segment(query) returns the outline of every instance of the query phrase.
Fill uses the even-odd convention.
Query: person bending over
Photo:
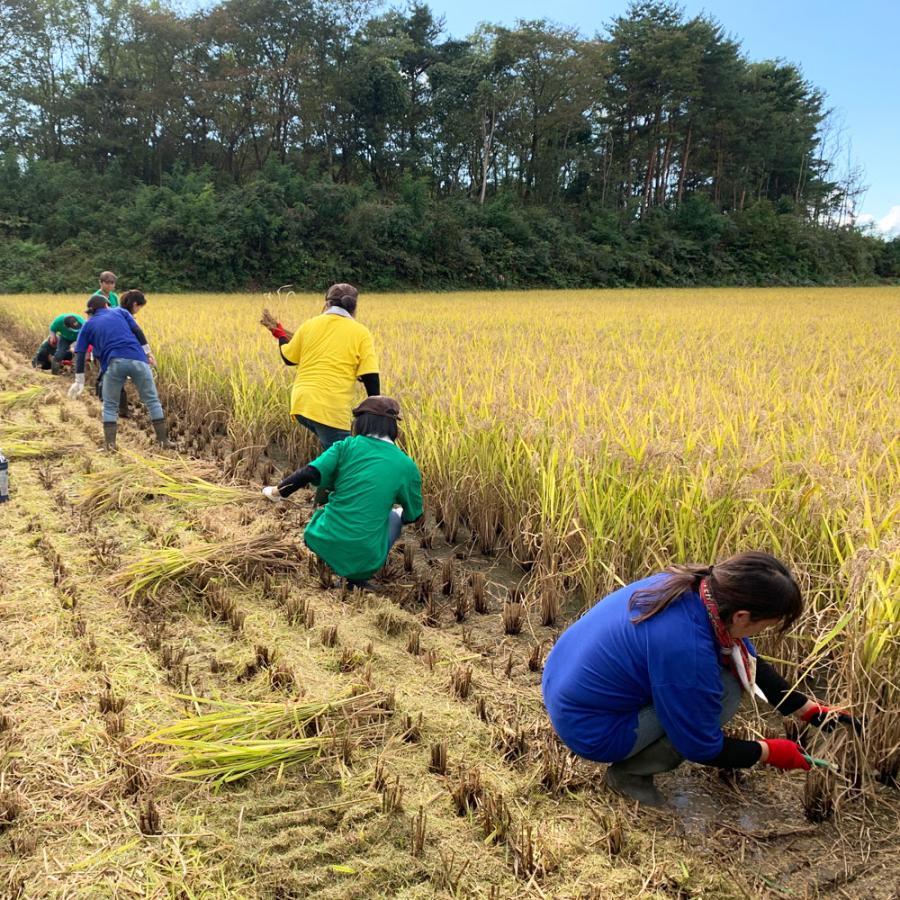
[[[32,362],[38,361],[42,368],[46,368],[39,359],[42,355],[42,351],[48,351],[52,348],[52,352],[48,356],[49,367],[54,375],[60,374],[63,361],[71,358],[71,349],[84,323],[83,317],[71,313],[58,315],[50,324],[48,337],[42,345]]]
[[[142,291],[134,289],[124,293],[120,299],[118,309],[126,311],[135,317],[148,301]],[[125,385],[123,384],[119,402],[119,418],[130,418],[130,408]],[[97,396],[102,400],[103,377],[102,372],[97,376],[96,387]]]
[[[760,763],[784,769],[808,770],[811,765],[796,742],[784,739],[740,740],[723,736],[721,726],[735,715],[744,693],[764,699],[780,712],[820,727],[833,728],[836,722],[859,726],[847,713],[835,712],[792,689],[771,665],[758,658],[750,638],[773,626],[785,631],[802,614],[801,591],[789,570],[773,556],[756,551],[740,553],[715,566],[673,565],[664,572],[621,588],[597,603],[562,634],[547,658],[542,680],[544,702],[556,734],[573,752],[589,760],[608,763],[607,783],[612,789],[645,803],[658,806],[665,801],[653,783],[653,775],[674,769],[686,760],[720,768],[741,768]]]
[[[75,347],[75,382],[69,392],[70,397],[77,397],[84,389],[85,356],[88,346],[92,346],[95,358],[99,360],[103,379],[103,410],[102,415],[105,447],[109,450],[116,450],[118,411],[121,393],[125,381],[130,377],[147,409],[159,444],[164,447],[169,446],[166,423],[150,365],[156,365],[145,336],[131,314],[125,310],[111,310],[105,297],[97,295],[89,299],[87,308],[88,320],[79,334]]]
[[[317,458],[282,481],[278,486],[263,488],[264,495],[277,502],[310,483],[332,491],[328,504],[315,510],[304,534],[305,544],[354,588],[372,587],[367,580],[385,564],[390,548],[400,535],[403,524],[410,524],[422,517],[421,477],[416,463],[396,445],[400,407],[392,398],[372,395],[351,411],[354,417],[351,437],[335,443]]]

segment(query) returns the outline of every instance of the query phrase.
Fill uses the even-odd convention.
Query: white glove
[[[279,503],[283,501],[283,499],[277,487],[275,486],[262,487],[262,494],[272,502]]]
[[[75,375],[75,381],[70,388],[68,392],[69,398],[74,399],[78,397],[84,390],[85,375],[82,373]]]

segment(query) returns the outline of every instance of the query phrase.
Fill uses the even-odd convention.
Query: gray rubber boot
[[[613,764],[608,767],[606,775],[606,783],[612,789],[646,805],[661,806],[665,804],[665,799],[655,786],[653,776],[676,768],[685,761],[666,737],[656,741],[632,757]]]
[[[168,431],[165,419],[160,419],[154,420],[152,422],[157,441],[163,449],[171,447],[168,436]]]
[[[656,787],[652,775],[635,775],[621,771],[619,762],[608,767],[605,780],[606,786],[615,792],[637,801],[644,805],[658,807],[664,806],[666,802],[665,798]]]
[[[56,358],[51,356],[50,363],[51,371],[53,375],[59,375],[61,371],[61,364]]]
[[[114,423],[103,422],[104,442],[105,449],[109,451],[116,451],[117,423],[113,422]]]

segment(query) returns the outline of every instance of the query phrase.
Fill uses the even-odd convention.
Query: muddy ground
[[[504,634],[500,604],[514,575],[492,560],[468,558],[435,539],[423,550],[419,533],[404,535],[414,572],[405,571],[402,551],[393,556],[391,597],[349,597],[322,588],[315,574],[271,575],[226,588],[244,620],[239,630],[213,618],[198,596],[171,590],[149,603],[131,604],[110,579],[125,562],[154,547],[249,533],[299,537],[310,509],[308,497],[277,510],[264,500],[237,508],[188,511],[158,500],[101,515],[86,515],[79,501],[83,488],[122,459],[100,451],[99,406],[89,392],[78,402],[65,398],[69,382],[34,371],[14,348],[0,341],[0,392],[42,386],[37,403],[0,412],[0,425],[22,425],[54,441],[49,456],[10,462],[11,500],[0,513],[0,897],[337,898],[384,897],[898,897],[898,793],[886,787],[868,786],[865,797],[847,797],[836,819],[814,825],[803,816],[804,775],[752,770],[736,785],[694,765],[659,780],[672,803],[664,810],[642,810],[603,789],[602,768],[562,753],[541,711],[539,667],[563,622],[545,628],[531,609],[519,635]],[[330,696],[362,680],[396,696],[392,722],[375,746],[355,750],[350,760],[266,773],[218,790],[167,778],[167,761],[134,741],[195,708],[183,695],[231,700]],[[121,427],[120,443],[125,451],[151,454],[147,423],[139,418]],[[472,569],[488,573],[487,612],[478,614],[463,601]],[[259,645],[267,648],[293,676],[293,684],[277,684],[270,669],[252,670]],[[480,781],[480,795],[460,815],[452,793],[466,775]],[[288,624],[286,597],[314,609],[313,627]],[[429,771],[433,745],[447,742],[447,775]],[[748,718],[738,728],[779,735],[777,719]],[[416,587],[430,576],[436,588],[428,611],[416,604]],[[471,667],[471,690],[462,698],[451,687],[452,675]],[[323,628],[338,628],[335,647],[322,644]],[[453,570],[449,595],[442,591],[447,558]],[[409,651],[409,635],[421,630],[419,654]],[[416,847],[416,826],[424,821],[424,841]],[[407,732],[421,715],[421,735]]]

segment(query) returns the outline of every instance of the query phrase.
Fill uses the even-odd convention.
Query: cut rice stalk
[[[7,411],[20,407],[28,407],[32,406],[44,395],[46,388],[40,385],[38,385],[18,391],[10,391],[0,392],[0,410]]]
[[[77,449],[76,445],[66,444],[45,440],[12,439],[12,440],[4,439],[3,451],[9,460],[58,457],[69,454]]]
[[[294,766],[341,754],[341,746],[349,738],[358,744],[383,739],[383,723],[391,714],[382,692],[370,691],[362,693],[347,693],[331,700],[282,703],[228,703],[193,697],[188,699],[214,707],[214,711],[180,720],[141,739],[137,744],[150,743],[164,748],[159,755],[172,755],[169,772],[172,778],[194,781],[234,782],[265,768]]]
[[[167,586],[190,588],[204,584],[213,578],[233,581],[243,585],[243,579],[275,570],[288,571],[298,570],[302,566],[299,548],[295,542],[280,535],[263,534],[238,537],[214,543],[196,542],[184,548],[168,547],[155,549],[132,561],[110,579],[110,585],[126,588],[126,597],[131,602],[144,598],[154,598]]]
[[[104,512],[114,509],[122,509],[157,498],[167,499],[183,507],[192,508],[244,503],[259,501],[260,496],[256,491],[212,482],[200,476],[196,464],[189,464],[183,461],[162,460],[123,451],[121,455],[130,458],[130,462],[118,465],[113,469],[97,473],[87,479],[86,487],[82,490],[80,502],[87,512]],[[212,474],[212,469],[203,469],[204,474]]]

